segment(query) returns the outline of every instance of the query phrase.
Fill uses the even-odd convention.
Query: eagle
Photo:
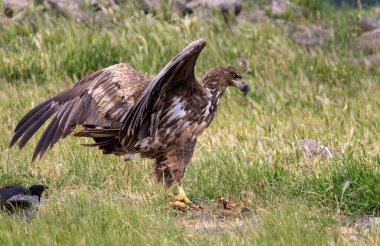
[[[233,66],[222,66],[210,69],[199,83],[195,77],[194,70],[197,59],[206,44],[204,40],[200,39],[191,43],[169,62],[151,81],[127,64],[121,63],[97,71],[81,79],[70,88],[43,102],[28,112],[17,125],[10,143],[10,148],[17,142],[21,150],[41,126],[50,118],[54,116],[46,128],[36,146],[32,159],[40,158],[61,139],[65,138],[72,132],[74,136],[92,138],[95,142],[81,145],[98,148],[105,154],[112,154],[124,156],[125,161],[140,157],[154,159],[153,177],[169,188],[175,181],[179,190],[174,202],[175,206],[191,209],[200,209],[187,196],[183,188],[182,183],[185,170],[192,157],[197,140],[200,135],[211,123],[215,116],[219,102],[227,87],[232,86],[239,88],[245,96],[248,92],[249,88],[239,72]],[[76,130],[77,125],[81,126],[81,130]]]

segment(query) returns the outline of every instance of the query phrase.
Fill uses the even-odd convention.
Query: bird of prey
[[[42,193],[49,187],[46,185],[33,185],[28,188],[19,186],[7,186],[0,189],[0,208],[9,213],[10,214],[16,213],[18,210],[23,215],[28,216],[32,212],[37,210],[40,204],[40,200]]]
[[[192,156],[199,135],[209,126],[215,115],[220,100],[227,87],[232,86],[238,87],[245,95],[248,91],[248,86],[238,71],[230,66],[222,66],[210,69],[199,83],[196,79],[194,73],[195,64],[199,55],[207,43],[201,39],[191,43],[169,62],[151,82],[128,64],[117,64],[97,71],[81,79],[70,88],[47,100],[28,112],[20,121],[16,127],[10,146],[19,141],[19,148],[23,148],[30,138],[50,117],[54,116],[42,135],[35,149],[32,159],[41,158],[47,149],[52,148],[56,142],[74,132],[74,136],[92,138],[94,143],[82,145],[97,147],[105,154],[123,155],[125,160],[141,157],[155,160],[153,174],[158,182],[162,182],[169,187],[175,181],[178,187],[178,195],[175,202],[176,205],[193,209],[199,208],[188,199],[182,185],[182,181],[186,167]],[[81,130],[74,130],[77,125],[82,126]]]

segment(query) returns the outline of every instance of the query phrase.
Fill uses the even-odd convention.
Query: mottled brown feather
[[[150,110],[155,103],[155,102],[160,101],[160,97],[164,97],[177,88],[183,86],[201,89],[201,85],[196,81],[194,73],[196,60],[207,43],[203,40],[197,40],[189,45],[166,65],[147,87],[141,96],[128,113],[123,123],[120,136],[123,146],[130,147],[136,142],[138,134],[137,133],[144,121],[151,120],[152,110]],[[159,102],[158,105],[162,106]]]
[[[40,104],[24,116],[16,127],[10,146],[14,145],[20,139],[19,147],[23,147],[48,118],[55,114],[56,116],[44,132],[36,147],[33,157],[33,162],[38,156],[41,158],[47,149],[52,147],[59,139],[63,138],[72,132],[76,125],[98,125],[96,126],[120,128],[122,118],[138,98],[149,83],[143,76],[127,64],[117,64],[101,70],[100,70],[89,75],[79,81],[70,88]]]

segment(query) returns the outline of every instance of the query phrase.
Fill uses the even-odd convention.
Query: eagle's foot
[[[193,203],[187,196],[182,194],[178,194],[174,199],[174,200],[172,203],[172,205],[182,211],[191,210],[202,211],[202,208]]]
[[[202,211],[202,208],[193,203],[187,196],[183,189],[181,185],[178,185],[178,189],[179,193],[178,195],[174,197],[174,202],[173,200],[172,205],[182,211],[191,210]]]

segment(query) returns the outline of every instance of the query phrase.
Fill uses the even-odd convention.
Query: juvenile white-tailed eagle
[[[75,129],[76,125],[81,125],[83,129],[74,132],[74,136],[94,138],[95,143],[82,145],[97,147],[105,154],[123,155],[126,160],[138,157],[155,159],[154,172],[155,178],[169,186],[175,181],[178,187],[179,194],[176,198],[176,205],[198,209],[187,197],[182,187],[182,179],[187,165],[192,157],[198,136],[208,127],[215,115],[219,101],[228,86],[237,86],[245,95],[248,91],[248,86],[236,69],[230,66],[217,67],[208,71],[201,82],[197,81],[194,74],[194,68],[197,58],[207,43],[203,40],[197,40],[190,44],[164,67],[160,72],[151,82],[127,64],[117,64],[95,72],[85,77],[68,89],[42,103],[26,114],[16,126],[10,147],[18,141],[21,150],[32,136],[51,116],[55,115],[41,137],[35,149],[32,160],[43,156],[47,149],[52,147],[59,140],[66,137]]]

